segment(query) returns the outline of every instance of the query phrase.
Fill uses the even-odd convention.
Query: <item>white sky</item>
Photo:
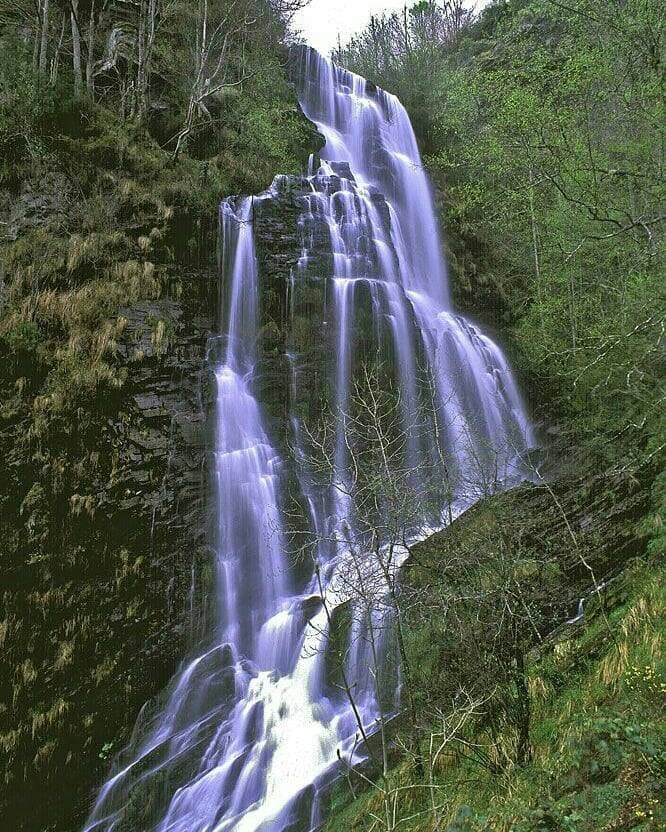
[[[293,21],[293,27],[302,33],[305,40],[319,51],[326,55],[336,46],[339,32],[343,46],[348,39],[366,26],[372,15],[378,15],[385,11],[401,10],[405,4],[405,0],[311,0],[308,6],[298,12]],[[469,0],[468,7],[475,5],[478,10],[482,8],[491,0],[477,0],[476,4]],[[415,0],[407,0],[407,6],[412,5]]]

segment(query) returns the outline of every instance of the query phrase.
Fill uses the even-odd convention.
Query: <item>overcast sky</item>
[[[297,14],[294,20],[294,28],[301,31],[306,41],[321,52],[327,55],[337,44],[338,32],[343,44],[353,35],[365,27],[371,16],[380,14],[384,11],[402,10],[405,0],[311,0],[310,4]],[[490,0],[477,0],[476,9],[482,8]],[[474,1],[470,0],[468,6],[474,6]],[[412,5],[413,0],[409,0],[408,5]]]

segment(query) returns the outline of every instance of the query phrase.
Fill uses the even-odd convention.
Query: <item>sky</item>
[[[308,6],[298,12],[294,19],[294,28],[301,31],[306,41],[324,54],[328,54],[332,48],[336,47],[339,33],[343,46],[348,39],[366,26],[372,15],[378,15],[385,11],[402,10],[406,0],[311,0]],[[482,8],[490,0],[477,0],[476,5],[477,9]],[[475,4],[471,1],[467,4],[471,7]],[[414,0],[408,0],[410,6]]]

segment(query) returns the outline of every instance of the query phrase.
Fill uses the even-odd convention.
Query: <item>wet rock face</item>
[[[0,218],[3,234],[7,240],[14,241],[22,234],[31,229],[46,227],[53,227],[67,218],[67,212],[72,194],[71,184],[65,176],[52,172],[45,172],[38,183],[23,181],[17,195],[5,190],[0,190]]]
[[[255,200],[254,217],[255,239],[260,279],[260,315],[259,352],[261,365],[257,377],[259,381],[258,397],[265,409],[275,440],[284,447],[287,441],[290,401],[294,393],[293,374],[298,373],[298,400],[291,409],[303,415],[320,404],[326,392],[323,387],[328,360],[327,278],[331,270],[329,229],[321,218],[308,228],[304,228],[305,195],[312,191],[305,177],[282,177],[274,197]],[[298,270],[306,233],[316,252],[309,260],[306,269]]]
[[[183,282],[183,292],[178,301],[167,298],[118,311],[127,321],[119,353],[129,369],[121,410],[110,420],[110,433],[117,452],[114,476],[108,481],[100,495],[100,503],[107,513],[111,530],[129,536],[126,546],[135,558],[145,558],[148,573],[142,589],[142,605],[150,609],[149,633],[136,633],[131,621],[124,637],[134,642],[139,663],[151,662],[143,692],[136,696],[135,708],[162,688],[191,644],[205,631],[206,608],[200,603],[208,583],[207,452],[211,446],[209,434],[211,409],[206,382],[206,349],[214,323],[216,273],[197,272]],[[132,725],[132,718],[118,723]]]
[[[66,483],[57,497],[39,484],[40,471],[27,461],[14,464],[0,493],[0,529],[10,545],[0,561],[2,584],[0,619],[9,628],[0,669],[0,735],[15,737],[1,767],[13,786],[0,790],[0,816],[9,828],[30,832],[79,829],[111,758],[127,741],[141,707],[163,689],[192,642],[206,629],[206,607],[200,601],[209,583],[210,559],[207,547],[207,416],[205,360],[215,307],[217,275],[213,265],[180,276],[181,292],[117,311],[126,322],[115,359],[128,373],[120,392],[94,400],[83,424],[64,439],[51,439],[71,463],[94,456],[96,462],[82,464],[76,495],[71,496]],[[38,539],[30,519],[39,509],[51,529]],[[0,430],[0,449],[8,460],[14,439],[5,427]],[[7,503],[12,490],[20,501],[32,493],[30,513]],[[40,494],[46,494],[38,508],[31,508]],[[21,667],[29,668],[28,676],[16,676]],[[37,802],[29,797],[38,790],[41,796]]]
[[[256,374],[257,393],[264,409],[273,440],[285,450],[289,442],[290,415],[314,426],[330,393],[330,382],[335,372],[335,342],[334,300],[332,293],[333,258],[329,227],[323,213],[313,212],[308,200],[313,194],[313,185],[304,176],[281,176],[275,181],[272,196],[255,198],[252,213],[259,275],[259,313],[260,325],[258,349],[260,365]],[[354,356],[359,361],[379,346],[373,321],[372,298],[367,286],[359,284],[356,297],[352,337],[355,343]],[[341,191],[341,179],[354,180],[347,164],[334,164],[335,174],[317,184],[328,195]],[[377,192],[371,196],[375,209],[388,228],[390,222],[388,206],[383,196]],[[379,270],[372,244],[368,240],[367,250],[368,270]],[[393,359],[388,351],[384,357],[388,367]]]
[[[151,513],[151,526],[162,535],[168,529],[175,532],[191,531],[190,542],[196,545],[204,536],[203,507],[203,463],[206,445],[206,425],[202,384],[206,344],[212,325],[211,314],[203,307],[206,299],[202,297],[200,314],[194,315],[181,304],[167,299],[118,311],[128,320],[121,349],[124,360],[132,367],[126,392],[127,412],[113,425],[121,441],[117,479],[105,496],[114,510],[131,511],[138,509]],[[168,331],[166,345],[156,343],[155,332],[161,329]],[[196,294],[201,287],[193,287]]]

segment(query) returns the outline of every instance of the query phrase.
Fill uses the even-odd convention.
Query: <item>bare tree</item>
[[[156,33],[159,8],[159,0],[141,0],[137,37],[137,69],[135,115],[139,121],[144,120],[148,107],[149,88],[152,66],[152,60]]]
[[[86,87],[89,95],[94,97],[94,71],[96,32],[96,7],[95,0],[92,0],[91,4],[86,41]]]
[[[66,27],[67,15],[63,14],[60,32],[60,36],[50,61],[50,65],[49,82],[52,87],[56,84],[58,75],[60,59],[60,55],[63,45]]]
[[[318,649],[329,650],[330,626],[342,604],[347,605],[347,638],[338,656],[344,692],[353,706],[359,729],[353,751],[342,755],[351,783],[354,776],[381,793],[383,812],[374,819],[380,829],[393,830],[407,821],[402,804],[409,790],[426,789],[430,794],[428,814],[436,824],[441,816],[441,784],[436,773],[443,753],[454,753],[501,776],[508,767],[526,764],[531,758],[530,728],[531,714],[527,654],[532,644],[541,638],[542,573],[549,559],[509,530],[492,497],[502,486],[507,458],[515,458],[518,449],[485,446],[471,424],[445,424],[441,419],[407,412],[385,366],[367,363],[359,369],[343,412],[325,412],[316,428],[303,424],[298,453],[310,482],[328,486],[327,515],[310,545],[329,626]],[[421,677],[410,633],[435,621],[439,623],[438,642],[420,649],[442,651],[441,665],[468,668],[443,675],[441,686]],[[490,518],[471,541],[457,539],[454,494],[461,506],[482,500]],[[413,763],[413,782],[407,786],[392,786],[389,764],[391,743],[396,743]],[[376,770],[355,772],[355,754],[360,742],[376,750]],[[429,562],[413,547],[436,529],[448,526],[437,540],[437,556]],[[414,455],[410,437],[422,435],[430,430],[428,453]],[[400,673],[401,704],[387,696],[386,683],[396,684],[391,668]],[[368,721],[368,690],[377,708],[370,725]],[[390,721],[399,709],[402,728],[397,734]],[[420,583],[406,579],[406,569],[420,571]],[[323,551],[326,568],[319,562]]]
[[[79,7],[79,0],[70,0],[70,12],[72,39],[72,53],[73,65],[74,85],[75,93],[79,94],[82,89],[83,83],[81,49],[81,38],[78,15]]]
[[[334,52],[336,60],[351,69],[371,78],[384,87],[399,94],[400,98],[408,107],[423,89],[430,90],[438,55],[455,45],[461,34],[474,18],[474,11],[465,8],[464,0],[422,0],[416,4],[403,6],[402,11],[373,17],[366,28]]]
[[[328,513],[324,533],[320,530],[310,551],[315,552],[316,570],[321,549],[332,552],[336,563],[327,591],[348,604],[351,612],[348,661],[355,654],[347,669],[349,693],[358,698],[361,688],[370,684],[378,712],[375,728],[380,736],[382,771],[387,772],[388,742],[387,726],[393,702],[387,704],[387,665],[399,670],[410,738],[417,759],[420,744],[413,678],[404,632],[406,612],[412,600],[401,585],[400,567],[409,557],[413,542],[424,536],[433,523],[439,523],[447,484],[442,474],[439,457],[413,456],[411,439],[424,431],[420,413],[407,413],[399,390],[394,388],[383,366],[365,364],[352,388],[347,408],[341,413],[326,412],[317,428],[303,427],[305,449],[296,451],[304,462],[308,478],[328,487]],[[351,676],[362,667],[367,674],[363,684]],[[397,675],[388,682],[395,689]]]
[[[44,75],[46,71],[48,52],[49,20],[49,0],[40,0],[40,4],[39,9],[41,21],[41,34],[39,54],[39,63],[38,63],[40,74]]]
[[[222,7],[210,4],[208,0],[199,0],[194,37],[193,64],[193,75],[184,122],[176,138],[174,157],[178,156],[190,137],[198,119],[211,120],[207,102],[225,90],[242,84],[246,77],[246,71],[242,61],[240,67],[233,65],[230,58],[232,44],[243,52],[245,39],[249,30],[257,21],[257,17],[250,12],[243,0],[231,0]]]

